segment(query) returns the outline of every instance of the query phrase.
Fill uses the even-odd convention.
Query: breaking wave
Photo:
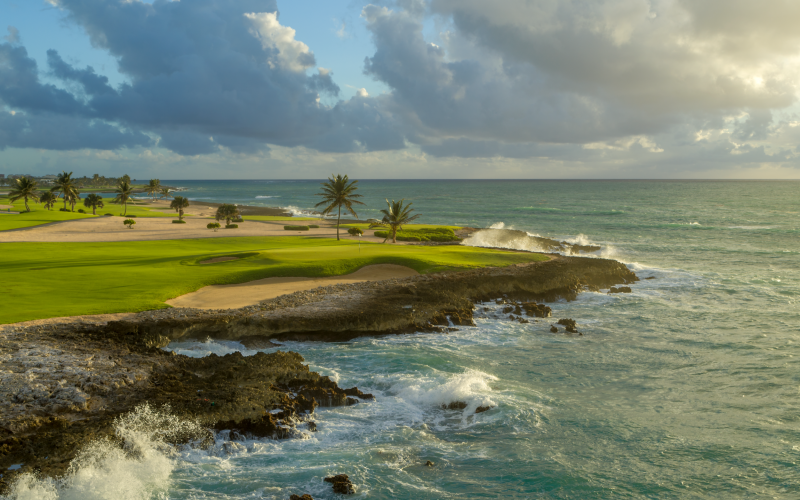
[[[171,414],[169,405],[157,410],[146,404],[114,420],[115,435],[122,444],[110,439],[100,439],[88,444],[71,463],[66,474],[59,478],[42,478],[30,473],[21,474],[11,486],[5,500],[141,500],[164,494],[174,467],[175,443],[190,445],[213,435],[196,422],[180,419]]]

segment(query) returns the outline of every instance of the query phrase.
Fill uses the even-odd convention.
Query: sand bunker
[[[283,295],[328,285],[369,281],[377,281],[395,278],[401,278],[418,275],[417,271],[404,266],[388,264],[367,266],[351,274],[341,276],[317,278],[288,277],[276,278],[270,278],[234,285],[218,285],[208,286],[194,292],[166,301],[170,306],[204,309],[233,309],[255,304],[262,301]]]
[[[228,256],[230,257],[219,257],[206,260],[199,262],[199,264],[210,264],[229,261],[239,260],[239,257],[232,257]]]

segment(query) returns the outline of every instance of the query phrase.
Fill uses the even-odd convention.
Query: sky
[[[798,101],[800,69],[800,1],[781,0],[376,0],[372,3],[350,0],[0,0],[0,173],[102,175],[173,179],[319,179],[338,172],[354,178],[687,179],[800,179],[800,105]]]

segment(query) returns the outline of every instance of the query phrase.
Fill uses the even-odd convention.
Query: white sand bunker
[[[200,263],[198,264],[210,264],[229,261],[239,260],[239,257],[233,257],[229,256],[227,257],[219,257],[206,260],[198,262]]]
[[[368,265],[349,275],[317,278],[291,277],[268,278],[235,285],[215,285],[204,287],[197,291],[166,301],[170,306],[204,309],[233,309],[255,304],[265,300],[296,292],[334,284],[365,282],[407,277],[419,275],[417,271],[407,267],[393,264]]]

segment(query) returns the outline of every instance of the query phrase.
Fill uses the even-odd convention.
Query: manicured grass
[[[410,246],[361,242],[360,251],[357,241],[288,236],[284,237],[243,237],[104,243],[0,243],[0,272],[6,285],[0,309],[0,324],[50,317],[121,312],[133,312],[167,307],[164,301],[196,290],[206,285],[239,283],[274,276],[327,276],[348,274],[366,265],[387,263],[405,265],[423,273],[491,266],[501,266],[548,259],[543,255],[458,246]],[[239,256],[239,260],[201,265],[200,261],[223,256]]]
[[[446,228],[454,231],[462,228],[459,226],[433,225],[427,224],[410,224],[403,226],[403,230],[414,230],[429,229]],[[370,224],[366,223],[354,223],[352,224],[342,224],[341,227],[346,229],[352,227],[356,227],[361,229],[365,231],[370,228]],[[385,230],[385,228],[373,228],[373,230]]]
[[[18,210],[19,214],[0,215],[0,231],[35,226],[52,222],[73,220],[93,217],[91,210],[83,206],[82,200],[76,206],[76,212],[63,212],[58,210],[63,207],[63,200],[59,201],[52,210],[46,210],[42,205],[29,200],[30,212],[26,212],[23,199],[13,203],[6,197],[0,197],[0,205],[13,205],[12,212]],[[163,212],[158,209],[129,204],[126,214],[141,217],[177,217],[177,212]],[[105,204],[103,208],[97,210],[98,216],[108,213],[120,216],[125,208],[121,205],[113,204],[104,199]],[[78,209],[86,210],[86,214],[77,213]],[[4,213],[7,209],[0,209]],[[191,214],[183,214],[187,216]]]

